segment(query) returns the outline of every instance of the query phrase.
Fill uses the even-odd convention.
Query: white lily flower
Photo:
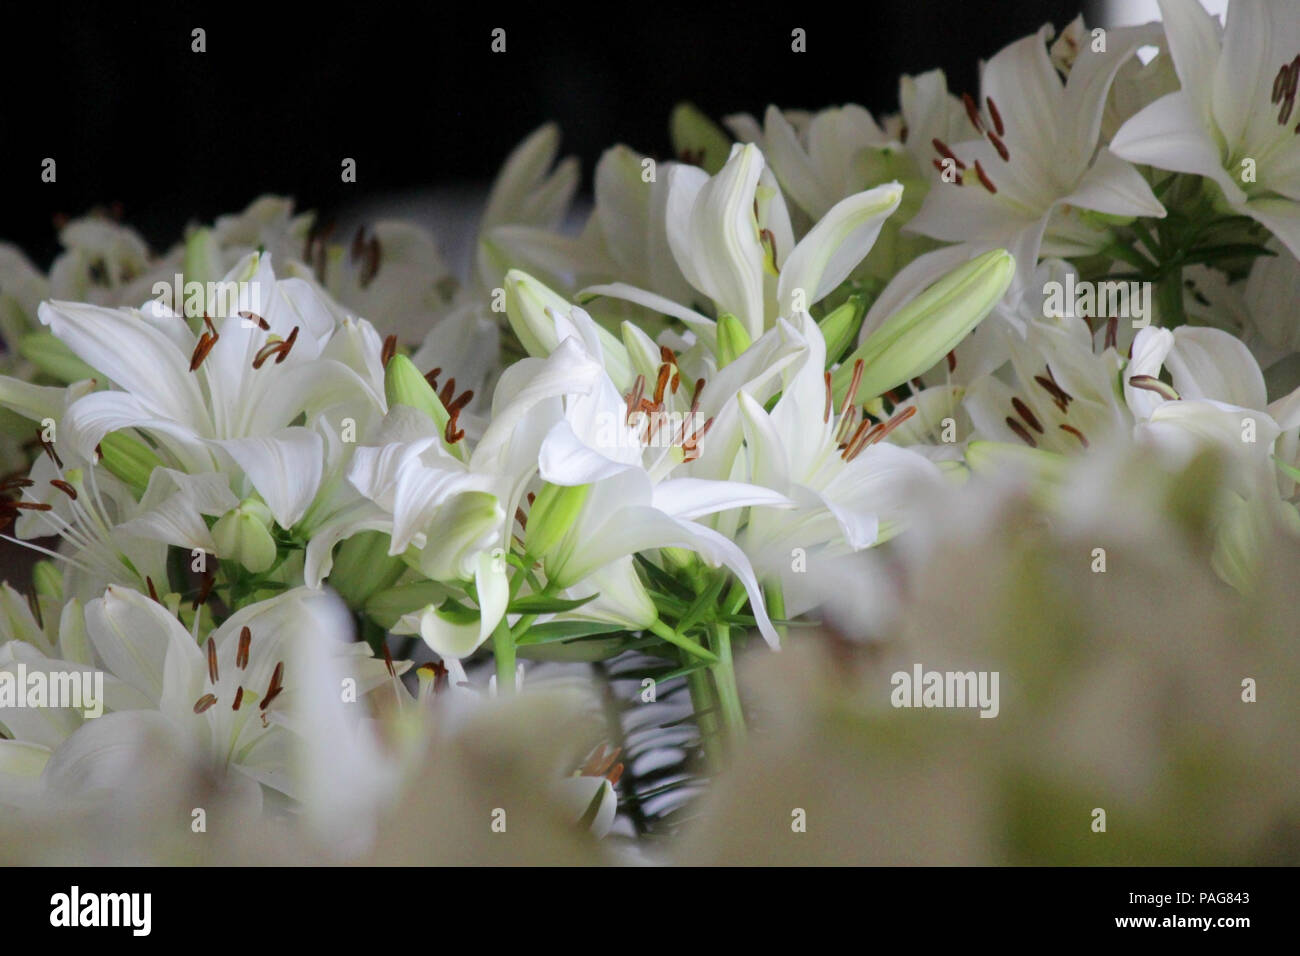
[[[339,313],[301,279],[276,280],[267,256],[252,255],[224,280],[241,283],[236,313],[209,319],[207,328],[196,334],[184,319],[155,302],[143,310],[113,310],[70,303],[44,303],[40,319],[84,361],[103,372],[117,388],[87,395],[68,408],[65,425],[70,444],[87,459],[106,434],[132,427],[155,437],[186,473],[236,469],[262,497],[281,526],[288,528],[301,518],[317,492],[322,473],[323,442],[319,433],[292,423],[304,413],[309,421],[328,408],[357,416],[384,405],[383,397],[352,368],[325,355]]]
[[[667,216],[668,242],[686,281],[712,301],[717,315],[735,315],[753,341],[794,309],[808,309],[840,284],[869,252],[886,218],[898,207],[903,188],[894,182],[851,196],[837,203],[796,246],[780,187],[762,182],[766,171],[762,153],[754,145],[737,145],[723,169],[713,178],[694,166],[676,166],[670,173]],[[626,299],[681,320],[711,347],[716,334],[713,320],[656,294],[617,283],[586,288],[582,296],[606,295]]]
[[[135,694],[130,706],[83,724],[54,746],[42,772],[46,793],[61,799],[93,794],[102,788],[127,787],[140,759],[149,754],[159,760],[156,742],[166,741],[172,753],[188,761],[176,770],[206,773],[224,789],[240,796],[251,810],[262,805],[259,783],[294,798],[301,793],[295,753],[316,729],[295,716],[307,698],[330,698],[341,708],[348,683],[315,685],[303,679],[311,658],[323,649],[343,665],[340,673],[352,681],[357,701],[399,671],[371,658],[368,646],[352,642],[352,621],[336,595],[301,588],[239,610],[199,643],[162,605],[131,590],[112,588],[85,608],[85,630],[98,661]]]
[[[1051,62],[1046,45],[1052,29],[1046,25],[1035,34],[1012,43],[986,62],[981,76],[982,111],[973,99],[967,101],[971,123],[982,138],[957,144],[934,139],[940,181],[908,228],[933,238],[956,242],[983,242],[1008,247],[1020,265],[1021,282],[1027,282],[1040,255],[1075,255],[1095,251],[1107,242],[1105,230],[1079,221],[1078,209],[1106,215],[1164,217],[1165,210],[1137,170],[1098,144],[1103,111],[1110,85],[1119,68],[1153,35],[1146,27],[1109,30],[1105,52],[1094,52],[1092,45],[1080,50],[1064,84]]]
[[[794,502],[793,509],[754,508],[738,541],[763,577],[783,581],[787,614],[806,612],[825,595],[824,582],[812,580],[808,563],[865,549],[897,533],[905,519],[904,498],[939,480],[939,470],[925,457],[883,440],[908,419],[906,411],[874,424],[854,402],[856,389],[852,385],[837,409],[825,371],[825,343],[815,323],[805,314],[796,313],[792,326],[807,345],[801,364],[788,378],[779,400],[769,414],[750,395],[741,394],[749,481],[779,493]]]
[[[1232,4],[1225,29],[1194,0],[1159,0],[1169,47],[1182,88],[1144,107],[1116,133],[1110,147],[1114,154],[1135,163],[1201,176],[1216,184],[1229,208],[1255,219],[1275,234],[1293,254],[1300,254],[1300,144],[1294,134],[1300,118],[1294,109],[1300,66],[1300,17],[1289,0],[1238,0]]]

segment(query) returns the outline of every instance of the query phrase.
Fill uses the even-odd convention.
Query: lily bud
[[[101,463],[109,472],[126,483],[136,494],[142,494],[147,489],[153,469],[162,467],[162,462],[148,445],[121,432],[112,432],[102,438],[99,445],[102,456]]]
[[[221,557],[235,561],[252,573],[261,573],[271,567],[277,555],[277,546],[269,530],[273,519],[269,508],[257,498],[247,498],[235,508],[218,519],[211,529],[212,538]]]
[[[670,115],[670,136],[676,156],[688,157],[711,175],[716,174],[730,157],[732,142],[731,138],[694,105],[684,101],[675,107]]]
[[[505,302],[507,318],[512,329],[527,352],[534,357],[546,357],[558,346],[558,340],[554,320],[547,313],[548,308],[566,314],[572,306],[567,300],[533,277],[519,270],[510,270],[505,277]]]
[[[50,598],[57,601],[63,602],[63,575],[61,570],[52,560],[41,560],[36,563],[33,569],[33,587],[38,596]]]
[[[528,556],[547,561],[549,574],[552,565],[557,563],[557,549],[575,521],[589,494],[590,485],[564,486],[545,483],[535,499],[527,517],[525,551]]]
[[[93,368],[76,356],[66,344],[47,331],[26,333],[17,343],[20,355],[41,371],[61,382],[68,384],[97,377],[98,373]]]
[[[435,391],[409,358],[398,353],[390,359],[385,369],[385,394],[388,405],[406,405],[423,412],[441,429],[445,429],[450,416]]]
[[[724,313],[717,321],[717,356],[719,369],[732,362],[750,347],[752,340],[747,330],[737,317],[730,313]]]
[[[857,337],[868,307],[868,297],[861,293],[854,293],[842,304],[826,315],[818,324],[826,343],[826,358],[828,363],[837,360]]]
[[[379,531],[363,531],[347,539],[339,548],[335,556],[329,579],[330,584],[353,610],[361,608],[373,594],[394,584],[406,568],[400,556],[389,556],[391,536]]]
[[[951,271],[893,314],[847,357],[833,375],[832,384],[836,402],[842,400],[852,377],[854,364],[860,358],[864,363],[864,372],[857,394],[860,399],[878,396],[929,369],[958,344],[992,309],[1004,294],[1014,276],[1015,260],[1006,250],[992,250]]]
[[[210,229],[202,228],[192,233],[186,241],[184,250],[183,267],[184,278],[187,284],[191,282],[205,283],[220,279],[225,271],[221,265],[219,250]],[[182,290],[177,290],[178,296]]]

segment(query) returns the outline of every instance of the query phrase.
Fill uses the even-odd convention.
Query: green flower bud
[[[525,551],[530,558],[545,560],[548,574],[559,571],[563,563],[562,551],[567,552],[572,550],[572,544],[567,548],[560,547],[584,505],[590,491],[590,485],[562,486],[545,483],[535,498],[527,517]]]
[[[851,379],[855,362],[860,358],[866,367],[857,394],[858,401],[877,396],[929,369],[960,342],[992,309],[1006,291],[1014,275],[1015,261],[1006,250],[992,250],[951,271],[897,311],[867,337],[833,374],[832,384],[836,402],[842,401]]]
[[[716,174],[725,164],[730,156],[732,141],[730,137],[701,111],[688,101],[675,106],[670,116],[670,136],[675,154],[679,157],[696,163],[711,175]]]
[[[826,315],[818,324],[826,343],[826,359],[828,366],[839,358],[857,337],[867,310],[868,297],[861,293],[853,293],[846,301]]]
[[[747,330],[737,317],[730,313],[724,313],[717,321],[717,349],[718,367],[721,368],[732,362],[750,347],[752,340]]]
[[[47,597],[59,602],[63,602],[63,577],[61,569],[51,560],[41,560],[36,563],[33,569],[33,587],[38,596]]]
[[[242,501],[239,506],[219,518],[212,528],[211,533],[219,555],[223,558],[235,561],[252,573],[260,573],[272,567],[277,555],[277,546],[269,530],[272,522],[271,513],[265,504],[253,497]]]
[[[425,413],[437,426],[440,430],[445,428],[449,419],[449,414],[434,390],[408,357],[398,354],[390,359],[385,370],[385,394],[389,407],[400,404],[409,406]]]
[[[406,567],[400,556],[392,556],[388,554],[392,536],[380,531],[363,531],[345,540],[337,550],[329,577],[329,583],[354,611],[362,607],[373,594],[391,586],[400,578]]]
[[[19,354],[42,372],[61,382],[69,384],[101,376],[90,366],[75,355],[68,346],[47,330],[25,334],[18,342]]]
[[[148,445],[121,432],[113,432],[104,436],[99,446],[102,456],[101,463],[109,472],[123,481],[138,494],[143,494],[148,485],[150,477],[154,469],[162,466],[162,462]]]

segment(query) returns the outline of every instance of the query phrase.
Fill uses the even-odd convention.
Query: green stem
[[[701,737],[701,742],[707,764],[711,770],[721,769],[723,757],[721,735],[721,727],[718,717],[718,710],[706,671],[702,670],[694,670],[687,675],[688,688]],[[682,654],[683,665],[689,663],[688,655]]]
[[[1171,329],[1186,324],[1183,295],[1182,268],[1176,265],[1156,286],[1156,303],[1162,326]]]
[[[493,632],[493,653],[496,666],[497,684],[497,693],[501,695],[514,693],[515,687],[516,652],[514,636],[504,614]]]
[[[724,623],[715,623],[712,629],[713,647],[718,656],[718,662],[710,668],[716,687],[723,720],[728,732],[728,743],[743,739],[745,732],[745,720],[735,676],[729,626]]]

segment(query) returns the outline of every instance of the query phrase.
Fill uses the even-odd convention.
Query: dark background
[[[740,110],[759,114],[769,102],[806,109],[857,101],[878,113],[896,109],[897,75],[942,66],[954,90],[975,89],[977,61],[1049,20],[1060,27],[1079,11],[1081,0],[912,0],[824,5],[690,4],[675,8],[619,0],[593,7],[537,3],[517,11],[484,2],[458,7],[333,1],[295,9],[245,2],[175,6],[1,2],[0,54],[0,239],[16,242],[45,267],[58,249],[53,218],[119,202],[126,216],[158,250],[178,239],[185,223],[238,210],[264,191],[287,194],[327,215],[353,201],[395,190],[489,180],[512,145],[547,118],[561,123],[564,153],[580,155],[586,178],[603,148],[621,141],[656,156],[668,155],[667,117],[674,103],[689,98],[715,118]],[[490,53],[490,32],[499,25],[507,30],[507,53]],[[340,182],[342,157],[357,159],[358,183]],[[791,29],[807,30],[808,53],[791,53]],[[41,161],[56,158],[57,183],[40,182]],[[207,53],[191,52],[193,27],[207,30]]]

